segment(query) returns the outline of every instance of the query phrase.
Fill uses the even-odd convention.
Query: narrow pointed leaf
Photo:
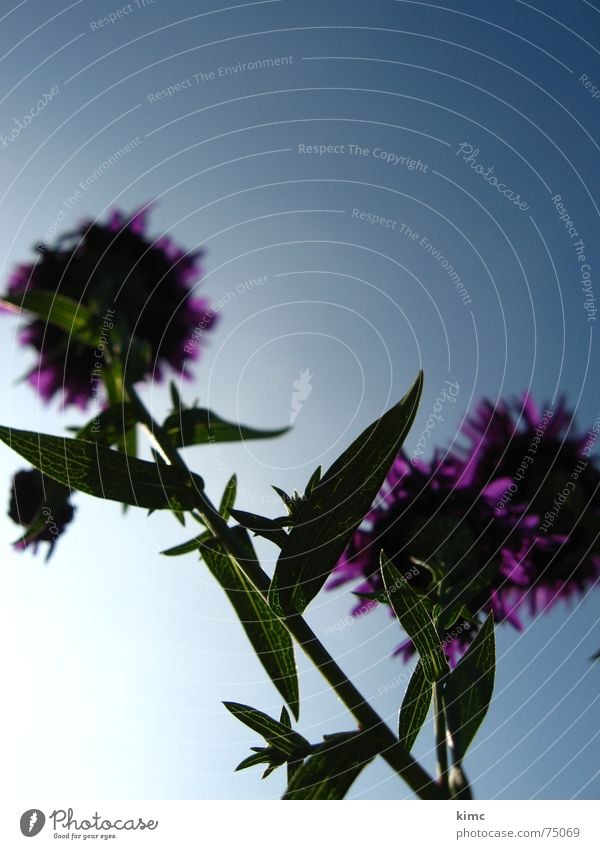
[[[270,438],[284,434],[290,429],[286,427],[272,430],[258,429],[239,424],[227,422],[208,409],[200,408],[182,409],[168,416],[163,425],[164,429],[176,447],[183,447],[199,444]]]
[[[353,783],[360,773],[373,759],[377,753],[370,738],[362,732],[349,732],[345,734],[339,734],[327,740],[295,771],[283,797],[284,800],[340,800],[345,797]]]
[[[413,422],[422,389],[422,374],[419,374],[415,384],[400,402],[366,429],[338,459],[306,497],[299,510],[295,523],[279,556],[269,594],[269,601],[278,612],[302,612],[323,586],[347,545],[352,535],[370,508]]]
[[[487,712],[493,692],[495,673],[495,644],[493,614],[490,614],[466,653],[448,677],[444,687],[444,697],[447,725],[455,751],[455,759],[460,762],[464,756]]]
[[[3,296],[0,300],[0,305],[17,314],[22,310],[32,313],[44,321],[65,331],[72,339],[80,342],[89,347],[97,347],[99,332],[91,312],[82,304],[70,298],[51,291],[30,289],[20,296]]]
[[[209,540],[202,545],[202,556],[212,574],[225,591],[251,643],[268,675],[297,718],[299,709],[299,694],[297,673],[292,642],[289,632],[269,607],[264,597],[252,584],[238,565],[231,560],[215,540]]]
[[[382,552],[381,557],[381,570],[385,589],[390,603],[398,620],[416,647],[421,661],[425,678],[432,683],[440,679],[448,670],[448,666],[432,615],[430,605],[416,592],[411,588],[407,580]]]
[[[83,427],[77,431],[76,437],[87,441],[98,442],[109,446],[117,443],[121,440],[129,440],[131,433],[135,434],[136,417],[131,406],[126,403],[110,405],[107,409],[101,411]]]
[[[161,551],[161,554],[171,557],[184,555],[193,552],[199,551],[203,543],[212,538],[212,535],[210,531],[205,531],[205,532],[184,543],[170,548],[166,550]]]
[[[273,484],[272,489],[277,493],[284,503],[289,514],[291,514],[293,507],[293,501],[292,497],[287,494],[284,490],[274,485]]]
[[[311,476],[306,486],[305,495],[309,495],[319,483],[322,477],[322,467],[319,465],[315,471]]]
[[[288,535],[275,520],[255,514],[244,511],[234,509],[230,509],[230,515],[241,525],[251,531],[256,535],[267,539],[277,545],[281,548],[286,542]]]
[[[243,704],[232,702],[224,702],[225,707],[239,720],[263,737],[265,741],[282,753],[289,757],[305,754],[310,750],[310,745],[304,737],[261,711]]]
[[[265,770],[263,773],[261,777],[262,780],[266,779],[276,768],[276,766],[274,765],[269,765]]]
[[[256,753],[247,757],[236,767],[235,771],[240,771],[244,769],[270,762],[270,755],[265,749],[262,752]]]
[[[219,512],[225,519],[229,518],[230,511],[233,506],[234,505],[237,491],[237,478],[234,473],[226,485],[219,508]]]
[[[401,706],[399,718],[399,740],[410,751],[427,717],[432,699],[433,687],[424,674],[422,662],[418,661],[410,680]]]
[[[176,412],[184,407],[180,394],[176,385],[174,381],[170,381],[169,386],[169,390],[172,403],[173,407]]]
[[[202,479],[181,469],[170,466],[159,466],[153,463],[133,458],[94,442],[58,437],[0,426],[0,439],[49,477],[73,489],[98,497],[150,509],[172,509],[185,510],[194,508],[197,490],[203,487]]]

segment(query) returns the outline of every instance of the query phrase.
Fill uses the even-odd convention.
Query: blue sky
[[[0,38],[3,86],[0,125],[2,279],[17,262],[31,260],[34,243],[117,206],[129,211],[153,198],[151,233],[168,232],[183,245],[206,248],[203,289],[221,316],[193,380],[182,389],[224,416],[267,427],[289,423],[294,382],[308,369],[312,388],[289,434],[277,441],[187,452],[216,501],[231,471],[240,475],[240,508],[279,512],[269,484],[301,489],[317,464],[329,465],[359,431],[404,393],[420,367],[427,375],[422,407],[406,448],[412,452],[445,380],[459,383],[458,397],[433,432],[431,445],[448,445],[479,398],[511,397],[528,390],[542,403],[567,395],[581,430],[600,414],[596,328],[582,288],[574,241],[560,216],[566,211],[585,247],[594,289],[598,255],[599,9],[587,2],[360,2],[279,0],[241,4],[56,2],[50,8],[25,0],[3,14]],[[16,528],[2,514],[4,623],[19,658],[5,671],[15,700],[5,730],[19,748],[15,787],[20,797],[109,798],[275,798],[282,792],[281,776],[262,783],[256,773],[232,774],[254,739],[220,706],[223,699],[243,701],[274,713],[280,706],[219,588],[193,556],[169,561],[157,552],[185,538],[170,516],[121,515],[119,506],[77,497],[77,518],[50,561],[10,551]],[[587,660],[600,643],[594,594],[536,621],[522,634],[499,628],[498,694],[468,761],[469,774],[480,798],[597,798],[598,672]],[[399,640],[397,626],[382,610],[338,630],[352,603],[347,590],[319,595],[308,616],[315,629],[392,725],[409,671],[389,655]],[[2,422],[56,434],[82,420],[77,410],[42,406],[19,378],[32,362],[16,343],[16,321],[2,317]],[[353,727],[350,719],[301,656],[303,703],[302,731],[310,737]],[[356,798],[397,798],[408,794],[383,764],[373,764],[352,788]],[[166,386],[155,384],[142,393],[157,415],[167,410]],[[3,492],[20,461],[1,447]],[[434,759],[427,729],[415,749],[429,767]],[[509,198],[474,168],[478,164],[513,194]],[[268,566],[274,551],[261,545]]]

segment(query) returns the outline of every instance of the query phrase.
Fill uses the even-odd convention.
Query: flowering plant
[[[189,468],[182,453],[188,446],[217,441],[272,437],[287,430],[263,431],[227,422],[207,409],[186,405],[172,383],[172,410],[162,423],[154,420],[138,395],[136,384],[150,377],[161,378],[166,365],[188,375],[186,355],[195,360],[216,319],[207,302],[192,293],[199,272],[198,253],[186,253],[165,238],[149,241],[145,208],[128,217],[116,211],[105,225],[90,223],[41,252],[36,264],[20,266],[11,278],[1,307],[29,315],[20,340],[35,352],[36,361],[27,379],[45,401],[62,391],[64,403],[84,408],[96,401],[95,416],[68,438],[0,426],[0,438],[35,467],[14,475],[9,513],[23,528],[18,548],[48,543],[49,554],[75,513],[70,499],[79,492],[141,508],[170,511],[181,524],[190,518],[200,526],[194,537],[162,553],[170,557],[196,552],[226,593],[260,661],[284,702],[278,719],[241,703],[225,703],[230,712],[264,739],[237,767],[265,766],[265,776],[282,765],[287,769],[286,799],[343,799],[362,768],[381,756],[418,797],[426,799],[472,798],[462,762],[492,699],[495,670],[495,624],[506,622],[521,628],[524,605],[534,613],[594,585],[600,572],[597,526],[599,473],[590,456],[600,422],[584,437],[570,435],[571,417],[564,405],[540,414],[528,397],[522,406],[482,404],[464,429],[470,444],[464,449],[410,462],[401,448],[413,422],[422,392],[422,373],[402,400],[364,430],[324,474],[317,468],[302,493],[291,496],[277,488],[287,514],[274,519],[236,509],[236,476],[229,481],[217,507],[208,496],[201,476]],[[384,603],[407,634],[397,653],[419,657],[400,706],[398,729],[388,727],[308,626],[303,613],[321,590],[356,579],[359,612]],[[292,726],[300,718],[300,703],[295,644],[308,655],[351,714],[356,726],[312,743]],[[438,775],[432,777],[410,753],[433,703]],[[274,573],[267,576],[257,557],[250,534],[266,538],[279,551]],[[137,457],[137,432],[144,429],[154,448],[154,462]]]

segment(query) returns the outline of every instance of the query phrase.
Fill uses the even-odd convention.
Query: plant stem
[[[449,799],[447,784],[441,788],[410,754],[376,712],[349,680],[300,614],[294,614],[281,618],[287,629],[325,678],[364,731],[371,731],[378,742],[378,751],[384,759],[406,782],[421,799]],[[208,528],[220,542],[225,552],[246,575],[266,599],[271,580],[258,564],[250,562],[237,539],[221,515],[202,490],[196,490],[198,512]],[[134,388],[128,385],[126,392],[139,420],[170,464],[189,470],[186,464],[163,429],[152,417]]]
[[[443,701],[442,686],[442,682],[436,682],[434,689],[434,727],[436,742],[437,768],[437,773],[438,781],[444,792],[444,798],[449,798],[450,793],[449,789],[448,774],[448,754],[447,747],[446,726]]]
[[[448,797],[399,741],[390,729],[347,677],[325,648],[300,614],[286,617],[283,621],[292,635],[328,682],[363,730],[372,729],[373,734],[377,736],[381,746],[379,752],[384,759],[406,782],[421,799],[443,799]]]
[[[139,396],[136,389],[128,383],[125,388],[125,392],[138,420],[148,434],[152,442],[159,450],[161,454],[171,465],[178,466],[187,470],[187,465],[174,446],[162,427],[154,420],[144,403]]]

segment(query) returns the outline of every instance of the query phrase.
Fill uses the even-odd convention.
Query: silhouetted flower
[[[476,487],[493,478],[508,479],[508,486],[497,489],[496,513],[505,514],[515,502],[525,503],[529,513],[538,517],[538,532],[543,538],[553,534],[562,544],[550,559],[532,558],[525,569],[527,603],[532,614],[546,609],[560,599],[582,594],[600,578],[600,472],[592,455],[600,435],[600,416],[585,434],[578,433],[574,424],[574,415],[560,399],[555,409],[547,408],[542,413],[528,395],[521,402],[502,402],[495,406],[483,400],[463,428],[470,442],[463,455],[466,476]]]
[[[122,352],[123,359],[132,354],[124,366],[134,370],[133,381],[149,376],[160,379],[165,363],[189,378],[186,364],[199,356],[205,330],[211,329],[216,317],[205,299],[191,297],[191,287],[200,275],[200,252],[186,253],[165,236],[153,242],[146,235],[147,206],[128,217],[117,211],[112,212],[107,223],[86,222],[79,229],[60,238],[55,247],[39,246],[39,260],[31,265],[20,265],[9,278],[8,294],[17,297],[30,290],[46,290],[73,299],[91,311],[97,323],[98,348],[87,347],[64,331],[39,319],[30,320],[20,333],[20,342],[37,351],[37,363],[26,377],[44,399],[49,400],[62,389],[65,404],[75,404],[83,408],[98,394],[98,386],[105,376],[111,349]],[[134,338],[144,345],[144,359],[141,367],[130,346]]]
[[[514,406],[481,404],[464,429],[471,445],[457,453],[437,453],[429,464],[417,460],[411,464],[403,453],[398,456],[375,504],[354,536],[330,579],[329,588],[361,578],[355,592],[364,595],[378,594],[382,589],[378,566],[381,549],[389,556],[415,589],[428,594],[436,602],[440,574],[448,587],[472,586],[464,608],[469,615],[457,621],[442,635],[445,652],[454,663],[476,633],[484,615],[492,610],[497,621],[522,629],[521,608],[526,602],[532,614],[548,607],[559,598],[583,593],[599,579],[600,565],[598,554],[598,469],[585,456],[596,432],[568,440],[565,435],[572,417],[561,403],[556,412],[540,415],[528,398],[519,425]],[[573,475],[577,475],[557,515],[551,520],[551,506]],[[414,652],[412,642],[406,641],[396,651],[408,659]],[[365,610],[365,601],[360,601],[354,612]],[[435,578],[425,562],[437,570]],[[577,526],[576,514],[583,520]]]
[[[49,557],[59,536],[64,532],[66,526],[74,517],[74,507],[69,503],[70,490],[45,476],[36,469],[18,471],[13,477],[10,495],[9,516],[13,521],[27,529],[22,539],[15,543],[16,548],[23,549],[29,546],[36,552],[40,542],[49,542],[48,558]]]

